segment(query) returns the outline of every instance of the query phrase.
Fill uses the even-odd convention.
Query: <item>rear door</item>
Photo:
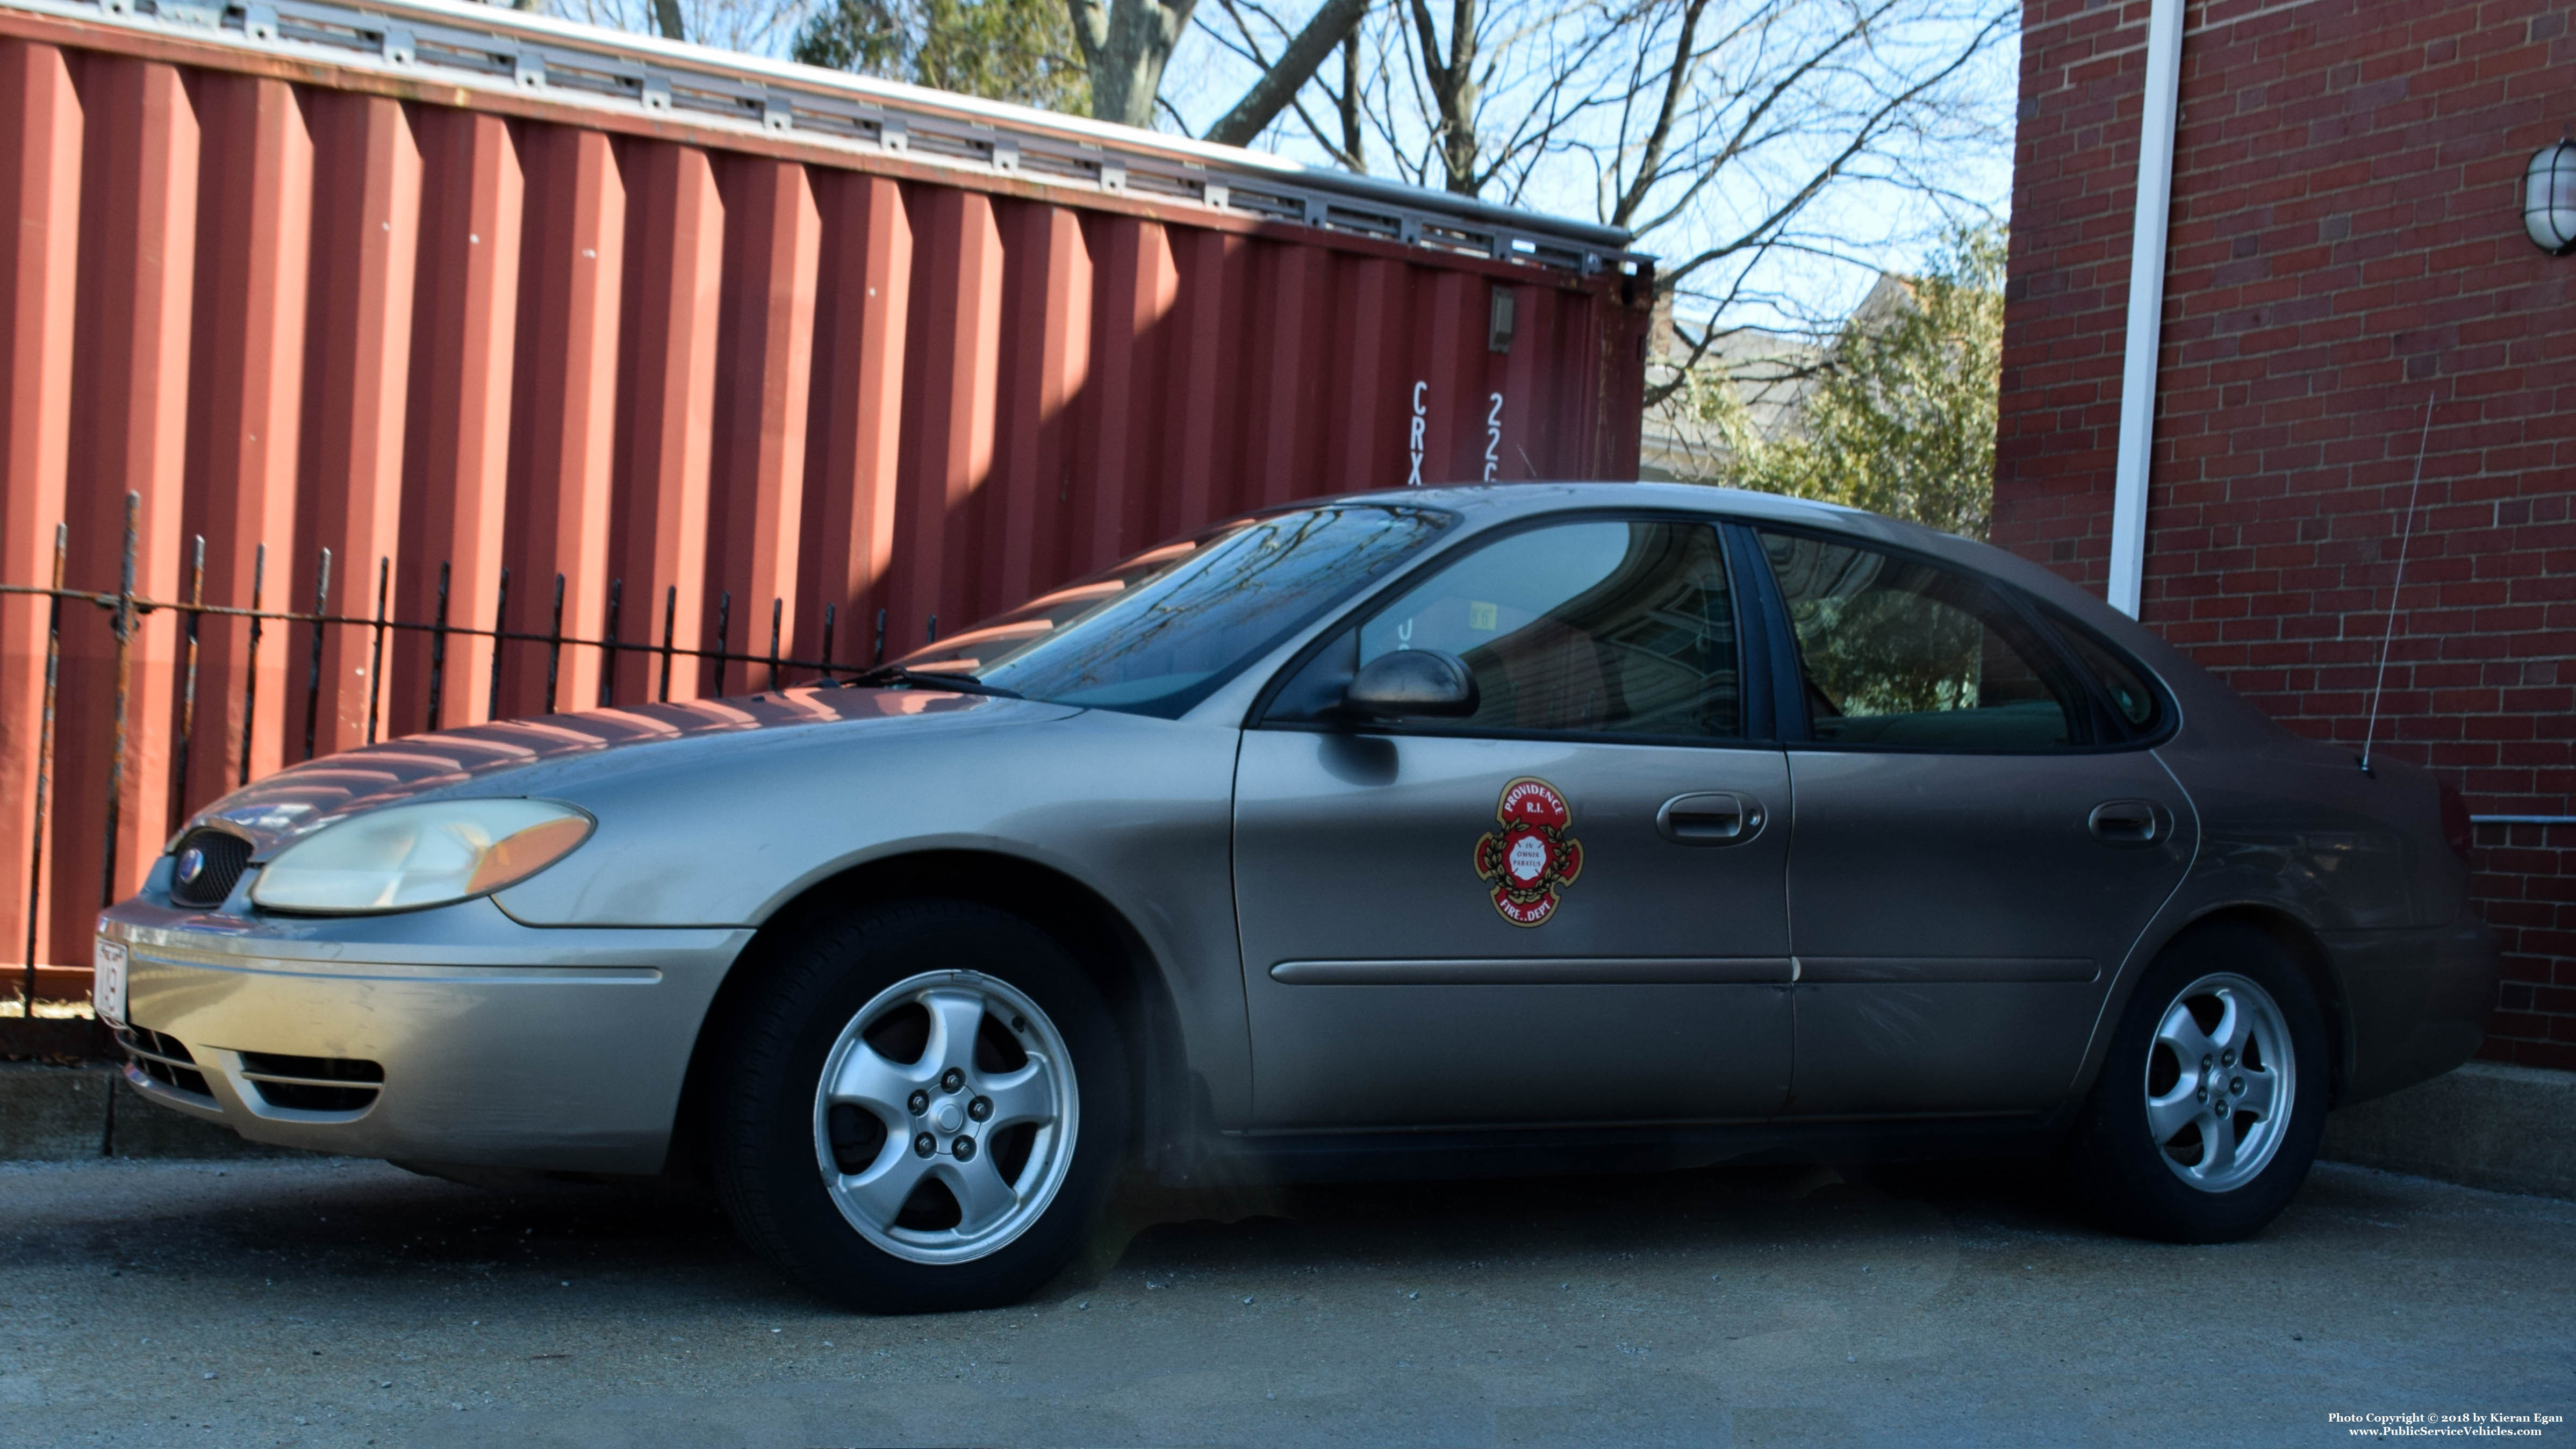
[[[1719,531],[1704,520],[1591,518],[1527,528],[1444,561],[1315,652],[1243,741],[1236,796],[1237,891],[1260,1123],[1302,1129],[1659,1122],[1769,1117],[1788,1094],[1787,766],[1775,742],[1748,740],[1733,586]],[[1465,659],[1484,701],[1472,719],[1390,725],[1336,720],[1331,709],[1361,662],[1403,648],[1441,648]]]
[[[1818,1117],[2013,1112],[2049,1107],[2069,1088],[2112,975],[2191,861],[2193,820],[2184,794],[2137,736],[2152,729],[2157,696],[2141,679],[2101,680],[2124,664],[2071,649],[2036,611],[1971,573],[1833,536],[1763,529],[1758,536],[1777,582],[1804,696],[1808,738],[1789,747],[1795,837],[1788,868],[1797,987],[1792,1115]]]

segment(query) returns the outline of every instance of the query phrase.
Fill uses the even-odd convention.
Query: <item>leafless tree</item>
[[[1664,298],[1707,321],[1676,329],[1687,349],[1677,366],[1695,367],[1721,336],[1729,318],[1749,310],[1796,315],[1796,304],[1774,295],[1792,258],[1878,269],[1889,234],[1849,225],[1857,212],[1914,213],[1928,230],[1990,210],[1987,199],[1959,187],[1964,157],[2004,142],[2009,83],[1982,65],[2012,34],[2015,6],[1979,0],[1648,0],[1627,59],[1624,83],[1589,116],[1569,116],[1549,143],[1560,159],[1591,169],[1597,213],[1663,252],[1657,285]],[[1978,77],[2003,82],[1993,92],[1967,83]]]
[[[1998,198],[1958,178],[2004,174],[1961,165],[1963,159],[1999,159],[2009,134],[2010,79],[2001,64],[2019,9],[2009,0],[1393,0],[1366,18],[1344,50],[1343,76],[1309,82],[1329,106],[1290,105],[1302,133],[1281,138],[1348,167],[1375,156],[1399,178],[1461,194],[1558,211],[1585,211],[1637,235],[1639,249],[1658,255],[1657,293],[1682,347],[1655,385],[1664,391],[1747,321],[1826,335],[1838,321],[1821,299],[1849,300],[1819,269],[1851,268],[1854,279],[1873,276],[1892,247],[1933,236],[1958,219],[1991,215]],[[1220,14],[1201,20],[1208,42],[1240,63],[1261,66],[1295,23],[1252,0],[1220,0]]]

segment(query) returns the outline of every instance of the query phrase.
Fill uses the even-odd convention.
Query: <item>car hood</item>
[[[299,764],[225,796],[190,820],[190,828],[212,822],[252,840],[254,860],[264,860],[294,840],[350,815],[417,798],[537,795],[603,769],[649,764],[685,769],[700,750],[735,748],[748,737],[773,737],[779,731],[915,731],[1047,722],[1081,712],[1072,706],[925,690],[819,687],[665,704],[650,704],[494,722],[406,737]]]

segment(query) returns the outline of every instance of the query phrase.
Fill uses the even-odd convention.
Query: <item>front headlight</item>
[[[560,803],[526,799],[472,799],[390,807],[353,816],[288,847],[265,866],[251,890],[251,900],[264,909],[321,914],[355,914],[406,910],[445,904],[502,889],[534,875],[586,841],[595,823],[586,812]]]

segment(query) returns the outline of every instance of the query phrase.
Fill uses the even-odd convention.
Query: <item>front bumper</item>
[[[752,933],[747,929],[590,929],[521,927],[486,898],[407,915],[329,920],[257,920],[167,907],[146,894],[105,912],[99,931],[129,948],[127,1080],[148,1099],[230,1127],[249,1140],[332,1153],[444,1163],[623,1173],[658,1172],[663,1166],[690,1057],[714,991]],[[376,1090],[281,1091],[280,1079],[313,1078],[334,1062],[328,1080],[363,1082],[369,1065],[382,1068]]]

